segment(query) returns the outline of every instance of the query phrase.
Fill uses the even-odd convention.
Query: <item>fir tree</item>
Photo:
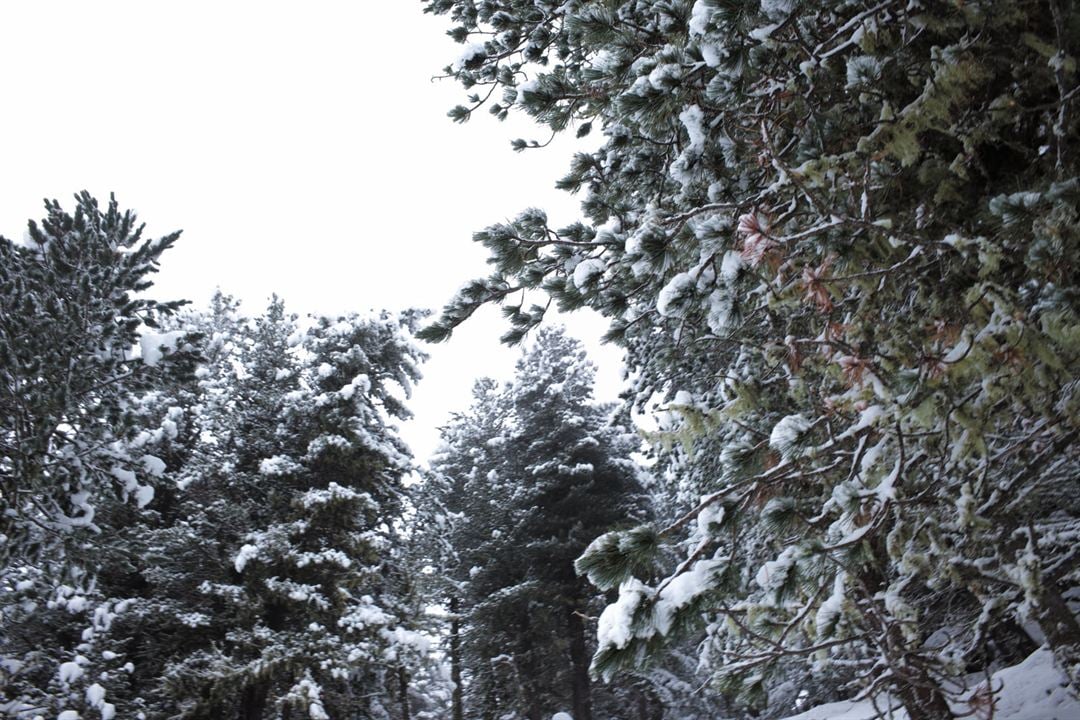
[[[408,414],[392,387],[408,387],[417,377],[421,354],[406,337],[413,316],[325,319],[301,333],[276,299],[266,314],[238,339],[237,369],[229,391],[231,412],[226,432],[212,444],[226,447],[226,461],[193,473],[188,489],[193,513],[187,521],[211,537],[176,537],[191,552],[204,554],[207,539],[219,547],[214,564],[200,572],[180,573],[188,587],[183,596],[192,605],[173,622],[204,622],[215,641],[172,657],[161,673],[162,691],[186,717],[273,718],[297,710],[311,717],[379,717],[396,695],[399,674],[418,664],[428,641],[415,630],[412,606],[405,601],[407,568],[394,567],[402,507],[401,479],[410,466],[407,450],[388,423]]]
[[[533,719],[566,708],[577,718],[592,718],[593,694],[587,670],[590,651],[584,623],[592,607],[593,594],[574,571],[573,561],[595,536],[616,523],[643,517],[644,501],[636,467],[628,457],[634,446],[633,436],[608,423],[607,408],[591,403],[593,372],[580,345],[560,332],[544,330],[518,364],[515,382],[501,390],[488,380],[476,386],[474,407],[445,430],[446,447],[433,466],[444,479],[443,501],[451,528],[448,599],[462,628],[450,640],[460,644],[471,714],[493,718],[509,712]]]
[[[443,446],[420,488],[417,529],[426,558],[431,565],[430,596],[444,605],[447,611],[446,650],[451,685],[450,711],[453,720],[463,720],[465,713],[464,609],[469,596],[470,563],[476,553],[476,549],[497,522],[500,499],[488,493],[483,473],[497,464],[497,456],[488,441],[500,434],[509,420],[509,407],[502,388],[493,380],[483,377],[473,386],[473,402],[468,411],[454,414],[450,423],[441,429]],[[470,685],[472,697],[483,697],[488,690],[494,692],[488,672],[477,672],[474,665]]]

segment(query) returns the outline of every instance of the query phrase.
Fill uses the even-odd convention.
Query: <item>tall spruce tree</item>
[[[450,115],[464,121],[486,102],[497,117],[518,108],[556,132],[602,130],[603,146],[577,155],[560,187],[582,192],[586,221],[557,230],[538,209],[475,235],[491,252],[492,276],[467,284],[424,335],[441,340],[483,303],[504,303],[514,342],[542,321],[544,306],[518,304],[519,290],[545,291],[564,310],[588,305],[610,319],[608,338],[625,346],[639,407],[660,400],[676,418],[669,467],[692,502],[665,527],[606,538],[578,563],[602,588],[620,587],[620,599],[605,612],[594,669],[605,675],[647,659],[688,623],[707,628],[701,654],[722,687],[758,707],[799,657],[818,675],[835,659],[852,671],[864,693],[891,693],[915,720],[949,718],[962,676],[1011,659],[1013,620],[1037,623],[1074,691],[1080,691],[1080,628],[1063,598],[1080,580],[1071,539],[1080,524],[1073,484],[1080,464],[1080,386],[1076,381],[1080,328],[1076,38],[1080,36],[1080,13],[1070,0],[1029,3],[824,2],[449,0],[427,0],[425,10],[451,16],[451,35],[469,48],[447,72],[477,93]],[[659,583],[636,575],[636,567],[654,551],[642,536],[685,549],[685,558]]]
[[[161,562],[200,556],[206,564],[197,570],[185,562],[171,571],[180,582],[170,623],[197,626],[204,635],[169,657],[157,674],[167,716],[265,718],[301,713],[310,717],[408,717],[408,705],[395,706],[401,674],[420,662],[428,641],[417,632],[408,597],[408,569],[396,566],[403,495],[401,480],[410,467],[408,452],[390,423],[408,415],[394,388],[410,389],[423,356],[407,337],[415,316],[323,319],[301,332],[275,299],[266,314],[234,336],[234,357],[219,368],[228,379],[224,386],[205,374],[207,401],[229,414],[225,417],[206,415],[202,432],[215,427],[219,434],[202,437],[208,462],[184,469],[187,516],[163,531],[175,544],[165,546]],[[148,597],[155,603],[170,590],[164,584]],[[221,387],[229,401],[216,396]]]
[[[519,361],[514,382],[501,390],[488,380],[476,385],[474,407],[444,430],[445,447],[433,467],[443,478],[443,503],[449,513],[451,561],[448,600],[461,622],[460,635],[451,634],[451,643],[460,643],[464,679],[468,684],[466,715],[490,718],[509,716],[537,720],[559,710],[570,710],[575,718],[591,719],[594,699],[588,671],[591,643],[585,628],[595,595],[574,571],[573,561],[593,538],[616,523],[644,519],[645,504],[636,466],[628,457],[636,445],[634,436],[610,421],[610,409],[592,402],[593,369],[579,343],[558,331],[545,329]]]
[[[454,414],[450,422],[441,429],[443,446],[433,461],[420,491],[420,510],[422,521],[416,525],[431,566],[430,594],[447,609],[446,652],[451,684],[450,713],[453,720],[464,720],[466,707],[464,627],[470,595],[470,562],[497,522],[501,499],[491,494],[484,474],[498,463],[494,447],[487,442],[502,433],[509,418],[509,406],[504,397],[505,390],[488,377],[474,383],[472,405],[467,411]],[[478,672],[475,664],[470,662],[469,705],[474,709],[484,701],[477,699],[496,692],[486,667]]]

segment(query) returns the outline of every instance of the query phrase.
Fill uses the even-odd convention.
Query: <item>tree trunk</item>
[[[401,716],[402,720],[411,720],[411,714],[408,691],[409,689],[409,681],[408,674],[404,666],[399,665],[397,669],[397,677],[399,689],[399,702],[401,709]]]
[[[1068,607],[1057,586],[1052,578],[1043,578],[1035,598],[1034,609],[1035,619],[1046,638],[1047,645],[1053,654],[1055,663],[1068,681],[1072,694],[1080,698],[1080,625]]]
[[[927,659],[920,658],[918,651],[911,649],[898,622],[890,619],[877,593],[885,587],[885,580],[877,569],[867,565],[859,575],[864,595],[863,616],[869,630],[878,636],[874,639],[882,659],[892,672],[893,678],[890,684],[908,714],[910,720],[953,720],[955,716],[948,704],[945,693],[926,667]]]
[[[520,706],[527,720],[542,720],[541,702],[534,679],[539,676],[532,672],[534,661],[531,655],[528,641],[522,637],[520,654],[514,655],[511,661],[514,682],[517,687],[517,694],[519,698]]]
[[[907,643],[899,626],[882,620],[884,634],[883,657],[896,676],[893,685],[899,698],[908,714],[910,720],[951,720],[955,717],[940,686],[922,664],[913,663],[907,648]]]
[[[481,720],[495,720],[497,710],[498,702],[495,684],[495,678],[491,677],[484,694],[483,709]]]
[[[637,704],[638,720],[663,720],[665,709],[663,702],[660,700],[655,691],[647,682],[640,682],[634,686],[634,694],[637,700]]]
[[[450,598],[449,607],[451,616],[450,637],[450,652],[451,680],[453,684],[452,695],[452,720],[464,720],[463,697],[461,644],[460,599],[455,596]]]
[[[917,684],[907,684],[899,687],[898,694],[910,720],[951,720],[955,717],[941,689],[927,677],[925,683],[921,681]]]
[[[568,617],[569,645],[571,664],[572,715],[575,720],[592,720],[591,691],[589,672],[590,659],[587,650],[585,623],[583,617],[576,607],[571,607]]]
[[[261,679],[256,679],[244,687],[240,697],[238,720],[262,720],[269,689],[268,681]]]

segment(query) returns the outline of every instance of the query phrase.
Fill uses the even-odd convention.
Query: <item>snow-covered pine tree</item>
[[[584,720],[592,717],[592,702],[612,704],[610,692],[594,698],[587,670],[591,652],[585,622],[595,600],[586,583],[574,573],[573,562],[590,540],[614,524],[643,519],[646,508],[636,466],[628,457],[636,445],[634,436],[609,421],[610,409],[592,403],[593,368],[579,343],[558,331],[545,329],[519,361],[514,382],[501,390],[489,381],[477,384],[473,410],[456,418],[444,432],[445,447],[433,466],[445,480],[445,497],[454,561],[449,585],[460,614],[463,674],[468,686],[466,715],[541,718],[563,709]]]
[[[197,656],[224,638],[230,624],[236,621],[238,603],[216,602],[213,591],[233,587],[232,560],[249,520],[254,499],[249,487],[229,481],[228,472],[234,464],[233,431],[238,413],[235,392],[241,367],[240,352],[252,334],[234,299],[217,292],[208,312],[187,309],[166,320],[161,327],[165,334],[183,332],[195,345],[201,359],[197,373],[168,382],[128,399],[135,434],[127,446],[154,461],[153,501],[140,509],[124,503],[99,504],[95,522],[103,531],[92,543],[92,593],[68,587],[42,597],[37,610],[10,625],[36,648],[62,654],[73,637],[82,637],[74,658],[62,657],[55,662],[74,661],[62,672],[43,666],[41,675],[28,679],[38,689],[40,708],[123,717],[164,717],[173,715],[194,697],[179,697],[161,682],[171,665]],[[206,668],[192,662],[187,688],[199,688],[199,671]]]
[[[275,468],[296,490],[289,516],[252,535],[237,557],[248,556],[244,582],[272,573],[284,583],[278,589],[266,584],[269,602],[287,606],[286,631],[304,633],[304,644],[291,650],[285,663],[300,664],[321,689],[328,718],[354,713],[362,717],[408,717],[407,677],[423,660],[429,641],[420,633],[411,596],[413,568],[402,566],[406,556],[400,552],[404,501],[403,478],[411,468],[411,456],[392,423],[410,417],[401,395],[410,396],[413,383],[420,378],[419,364],[426,357],[411,339],[418,315],[409,311],[400,315],[382,314],[368,318],[352,315],[335,319],[323,318],[303,336],[302,347],[310,354],[302,371],[302,397],[286,397],[285,420],[287,436],[300,442],[298,453],[274,456],[289,467]]]
[[[410,662],[399,664],[396,669],[396,683],[391,683],[399,717],[411,720],[446,720],[448,708],[458,707],[460,681],[454,682],[453,643],[447,643],[447,653],[440,650],[438,640],[454,633],[455,622],[442,608],[449,609],[448,596],[447,574],[442,571],[449,563],[447,535],[449,528],[446,512],[433,491],[438,479],[428,468],[414,468],[414,475],[410,478],[401,531],[395,537],[394,554],[396,612],[398,616],[410,619],[410,627],[430,640],[427,652],[409,658]]]
[[[183,332],[159,333],[159,323],[177,310],[181,302],[160,303],[144,296],[162,253],[174,243],[180,233],[146,241],[133,213],[121,211],[113,198],[104,209],[88,193],[80,193],[72,215],[54,201],[46,202],[47,215],[39,224],[31,221],[26,242],[19,244],[0,238],[0,509],[0,712],[10,715],[60,712],[83,704],[89,696],[105,718],[116,709],[100,695],[99,673],[107,671],[110,625],[125,605],[101,589],[99,558],[123,554],[120,532],[153,498],[164,463],[146,447],[147,429],[166,434],[168,427],[142,428],[145,395],[190,373],[193,357]]]
[[[37,556],[34,552],[79,528],[93,528],[95,495],[117,488],[123,494],[138,494],[138,485],[129,485],[115,473],[127,474],[131,461],[115,443],[132,432],[125,406],[132,393],[149,387],[161,372],[162,344],[174,349],[178,337],[151,334],[161,317],[174,312],[181,302],[164,303],[133,296],[149,288],[160,257],[179,238],[179,232],[146,241],[132,211],[121,212],[114,197],[105,210],[86,192],[77,195],[74,215],[65,212],[57,201],[46,201],[47,216],[39,223],[30,220],[26,245],[0,238],[0,363],[4,379],[0,408],[4,443],[0,471],[0,545],[5,568]]]
[[[139,589],[128,610],[113,627],[123,659],[133,663],[128,686],[108,687],[122,714],[146,713],[147,717],[224,717],[239,715],[235,704],[244,691],[229,640],[230,630],[247,628],[256,623],[262,609],[243,589],[233,562],[246,534],[268,519],[268,501],[279,489],[258,474],[258,448],[272,447],[284,394],[298,388],[296,350],[290,347],[289,337],[297,332],[294,318],[285,315],[283,303],[275,297],[263,316],[251,320],[241,315],[238,301],[217,292],[208,311],[189,312],[178,322],[199,332],[204,339],[200,349],[203,360],[192,384],[172,390],[182,421],[178,434],[185,444],[183,454],[160,453],[170,459],[168,476],[171,481],[156,506],[157,518],[130,535],[130,546],[137,551],[130,571],[139,581]],[[216,692],[223,677],[236,683],[223,693]]]
[[[198,588],[210,600],[232,607],[222,641],[174,662],[164,675],[165,686],[191,717],[216,717],[226,712],[240,718],[278,717],[293,710],[315,717],[398,715],[391,704],[397,692],[398,671],[417,663],[427,641],[415,631],[398,594],[403,589],[402,568],[395,567],[394,549],[401,516],[401,479],[411,463],[390,422],[408,416],[395,387],[409,391],[423,356],[407,337],[414,315],[320,319],[314,327],[300,334],[275,302],[239,352],[242,367],[234,392],[235,414],[229,442],[234,457],[223,479],[244,501],[240,527],[229,528],[234,535],[224,582],[208,576]],[[218,510],[227,512],[230,505],[217,501]]]
[[[465,693],[464,622],[467,616],[463,611],[469,601],[469,562],[476,560],[477,549],[489,538],[500,514],[500,498],[493,495],[483,474],[498,464],[494,448],[487,442],[504,431],[510,409],[504,397],[505,390],[491,378],[481,378],[474,384],[470,409],[453,414],[449,423],[440,429],[442,445],[416,494],[419,514],[416,532],[431,570],[427,583],[429,598],[446,608],[445,649],[451,686],[450,713],[452,720],[464,720],[466,701]],[[482,698],[495,691],[488,666],[470,664],[469,691],[473,698]],[[472,700],[470,706],[479,706],[482,701]]]
[[[448,72],[476,93],[451,115],[464,121],[486,101],[498,117],[517,107],[554,131],[600,129],[606,141],[597,151],[578,153],[560,187],[581,192],[587,222],[556,230],[537,209],[475,235],[490,251],[494,275],[468,284],[424,335],[442,340],[480,304],[508,299],[512,341],[542,321],[543,305],[517,306],[518,290],[545,290],[564,310],[587,305],[611,319],[609,338],[624,345],[639,407],[659,401],[684,417],[683,439],[699,441],[679,464],[699,498],[654,537],[685,546],[686,558],[660,583],[634,577],[631,553],[599,552],[616,545],[647,555],[644,544],[610,542],[585,556],[602,587],[621,586],[620,600],[610,608],[595,668],[604,675],[648,657],[684,619],[703,620],[710,636],[702,652],[726,687],[757,696],[775,686],[783,663],[802,657],[815,672],[835,658],[859,675],[864,693],[889,692],[916,720],[951,717],[949,683],[996,661],[994,633],[1012,619],[1036,621],[1075,691],[1080,689],[1080,629],[1062,599],[1078,582],[1073,541],[1080,522],[1075,492],[1080,426],[1078,266],[1080,237],[1075,58],[1080,12],[1067,0],[1022,4],[1001,0],[974,3],[655,0],[601,2],[526,0],[428,0],[426,10],[452,17],[452,35],[468,48]]]
[[[418,376],[417,366],[423,355],[408,338],[415,316],[320,319],[304,332],[276,297],[263,316],[250,321],[239,314],[235,300],[218,294],[208,312],[188,312],[175,322],[200,338],[203,361],[191,382],[158,390],[140,403],[144,448],[162,458],[167,466],[153,505],[119,532],[115,551],[98,558],[98,592],[109,598],[122,598],[124,611],[110,618],[108,653],[86,657],[81,667],[99,686],[93,693],[71,697],[64,707],[90,715],[105,697],[116,717],[252,718],[315,717],[405,717],[407,705],[400,702],[399,683],[419,664],[426,640],[416,632],[416,605],[399,548],[403,472],[410,466],[406,451],[391,423],[407,414],[400,396]]]

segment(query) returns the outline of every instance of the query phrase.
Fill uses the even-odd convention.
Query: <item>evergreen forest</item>
[[[511,143],[526,156],[565,136],[581,140],[555,186],[577,202],[579,219],[558,224],[526,197],[517,216],[474,218],[487,267],[438,308],[299,315],[277,294],[257,308],[221,288],[206,304],[160,294],[153,281],[182,235],[150,233],[122,198],[79,192],[66,203],[48,199],[21,239],[0,238],[0,716],[30,720],[1080,720],[1080,5],[1071,0],[419,0],[414,11],[438,21],[462,53],[430,71],[461,95],[443,124],[529,119],[538,137]],[[502,340],[518,354],[511,379],[471,378],[471,403],[451,409],[432,457],[416,457],[401,435],[427,360],[490,306],[501,312]],[[624,360],[619,401],[598,400],[594,346],[615,346]],[[561,322],[579,312],[603,318],[604,337],[575,337]]]

